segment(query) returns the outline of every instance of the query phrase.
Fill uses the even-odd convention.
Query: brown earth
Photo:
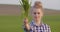
[[[0,15],[20,15],[22,10],[21,9],[19,5],[12,5],[4,4],[0,4]],[[54,10],[48,9],[44,9],[44,14],[47,15],[59,15],[60,13],[60,11],[58,10]]]
[[[45,16],[46,15],[60,15],[60,10],[56,10],[48,9],[44,9]]]

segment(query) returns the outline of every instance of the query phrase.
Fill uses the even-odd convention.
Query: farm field
[[[22,19],[23,21],[23,16],[0,16],[0,32],[24,32],[23,28],[22,27],[23,22]],[[47,15],[43,17],[43,22],[48,24],[49,25],[50,25],[52,32],[60,32],[60,15]],[[31,18],[30,19],[31,21]]]

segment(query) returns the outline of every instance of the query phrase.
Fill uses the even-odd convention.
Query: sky
[[[32,1],[32,5],[33,5],[35,1],[41,1],[43,5],[44,8],[51,9],[60,10],[60,0],[30,0]],[[19,0],[0,0],[0,4],[10,4],[19,5]]]

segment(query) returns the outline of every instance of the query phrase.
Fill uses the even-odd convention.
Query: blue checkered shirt
[[[34,22],[33,20],[30,24],[30,28],[29,32],[51,32],[50,28],[47,24],[41,23],[40,27],[39,25],[38,27]],[[25,28],[24,30],[27,32],[27,30]]]

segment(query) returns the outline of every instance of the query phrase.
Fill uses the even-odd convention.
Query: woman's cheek
[[[40,15],[36,18],[40,19]]]

